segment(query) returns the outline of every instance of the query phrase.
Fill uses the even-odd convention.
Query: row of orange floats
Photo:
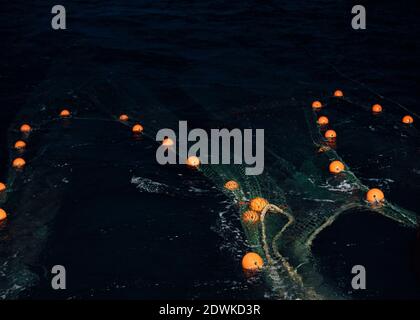
[[[376,188],[371,188],[366,194],[366,199],[369,203],[374,204],[382,203],[385,199],[384,193],[380,189]],[[345,170],[345,165],[341,161],[335,160],[330,163],[329,168],[329,172],[333,174],[339,174]],[[332,141],[336,139],[337,135],[335,131],[330,129],[325,132],[324,136],[327,140]],[[324,126],[328,124],[330,120],[325,116],[320,116],[317,121],[320,126]],[[379,104],[374,104],[372,107],[372,112],[377,114],[382,112],[382,106]],[[405,124],[412,124],[414,121],[410,115],[407,115],[402,118],[402,122]],[[319,101],[315,101],[311,104],[313,108],[318,110],[322,108],[322,103]],[[336,90],[334,93],[334,97],[340,98],[344,96],[343,92],[340,90]]]
[[[18,170],[20,170],[24,168],[26,164],[25,158],[20,157],[16,157],[12,162],[12,167]],[[20,126],[19,131],[23,134],[26,139],[33,130],[29,124],[25,123]],[[27,146],[27,142],[23,140],[17,140],[14,145],[14,149],[21,153],[25,150]],[[71,112],[67,109],[63,109],[58,115],[62,118],[67,118],[71,116]],[[0,222],[7,218],[7,213],[4,209],[0,208]],[[6,192],[7,188],[6,184],[0,182],[0,194]]]
[[[269,204],[267,200],[261,197],[257,197],[250,200],[248,204],[248,209],[242,215],[242,222],[249,224],[257,224],[260,220],[260,215],[264,208]],[[243,256],[241,264],[242,264],[242,268],[246,271],[256,271],[260,270],[263,266],[264,262],[260,255],[254,252],[248,252]],[[230,191],[235,191],[240,188],[239,183],[233,180],[228,180],[224,185],[225,188]]]

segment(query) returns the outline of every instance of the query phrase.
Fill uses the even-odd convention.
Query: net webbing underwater
[[[267,199],[270,204],[261,215],[258,223],[243,223],[243,228],[251,251],[257,252],[264,258],[265,266],[262,271],[279,298],[302,299],[340,298],[345,296],[322,283],[322,278],[317,271],[317,262],[311,253],[311,243],[322,230],[332,224],[339,215],[355,208],[367,208],[409,227],[415,227],[417,223],[416,213],[401,208],[387,201],[381,206],[370,206],[365,201],[365,193],[370,187],[360,181],[346,162],[322,136],[322,132],[316,122],[317,114],[309,106],[291,99],[287,101],[264,103],[255,107],[258,112],[241,112],[234,117],[228,112],[215,114],[205,106],[196,112],[212,120],[209,125],[216,127],[229,119],[229,126],[241,128],[265,128],[265,170],[260,176],[246,176],[245,165],[201,165],[199,170],[238,205],[238,216],[248,209],[248,200],[259,196]],[[109,124],[119,130],[118,116],[123,105],[130,115],[130,122],[124,123],[129,131],[132,123],[139,122],[145,126],[144,137],[153,140],[157,131],[164,127],[176,129],[178,120],[182,119],[184,110],[177,113],[163,105],[153,104],[153,108],[139,108],[137,101],[144,100],[148,90],[126,86],[122,88],[110,83],[99,86],[87,84],[71,93],[75,101],[83,100],[83,108],[69,120],[79,126],[84,132],[93,131],[87,143],[84,135],[61,135],[62,122],[56,115],[56,102],[69,94],[62,89],[76,84],[45,83],[45,87],[38,90],[43,94],[34,99],[19,117],[19,125],[23,119],[31,123],[35,129],[28,141],[44,147],[24,155],[29,157],[34,171],[25,177],[31,181],[21,182],[12,168],[9,173],[8,184],[11,189],[11,201],[20,202],[25,207],[24,199],[29,199],[32,195],[28,184],[33,184],[47,196],[51,189],[62,180],[63,172],[69,169],[65,165],[65,154],[71,152],[76,140],[82,148],[85,144],[124,144],[125,135],[108,134],[106,129]],[[324,107],[332,121],[331,127],[338,128],[338,143],[342,143],[340,137],[346,135],[345,128],[351,127],[352,116],[360,120],[366,109],[349,100],[333,98],[325,98],[328,102]],[[331,175],[328,171],[328,164],[333,160],[339,160],[346,164],[346,171],[337,175]],[[51,217],[46,216],[30,220],[39,231]],[[224,186],[229,179],[239,183],[239,189],[230,192]],[[415,128],[410,128],[404,139],[411,136],[414,144],[418,142],[418,134]],[[386,119],[380,124],[386,128],[392,127],[396,119]],[[10,143],[16,140],[18,123],[14,123]],[[60,198],[58,192],[50,207],[60,207]],[[369,151],[370,145],[358,144],[359,148]],[[399,139],[399,135],[390,133],[391,138]],[[114,161],[120,161],[125,157],[117,156]],[[28,236],[20,238],[21,242],[28,240]],[[320,147],[325,147],[324,152],[319,152]],[[22,223],[29,223],[21,217]],[[6,250],[14,251],[13,247]]]

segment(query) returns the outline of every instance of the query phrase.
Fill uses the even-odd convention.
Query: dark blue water
[[[312,100],[324,98],[340,87],[351,100],[327,111],[340,135],[337,151],[364,184],[382,187],[391,202],[418,213],[420,184],[418,118],[411,128],[402,127],[398,121],[406,112],[399,104],[419,113],[418,10],[416,2],[372,1],[367,5],[368,30],[355,32],[350,26],[352,1],[252,1],[88,1],[66,1],[68,31],[54,31],[50,28],[51,4],[43,1],[31,4],[21,1],[2,4],[0,27],[2,46],[0,54],[0,125],[0,181],[14,179],[13,191],[3,206],[10,214],[7,224],[1,225],[0,264],[4,276],[1,285],[10,297],[56,298],[274,298],[277,294],[260,278],[246,279],[240,268],[241,257],[249,248],[234,204],[203,176],[180,167],[162,168],[154,160],[155,145],[150,139],[134,140],[127,127],[113,120],[124,111],[153,129],[174,125],[178,120],[188,120],[190,125],[202,128],[248,126],[241,119],[254,119],[260,128],[265,118],[271,118],[266,143],[276,150],[275,138],[306,129],[305,118],[280,126],[275,125],[276,119],[287,119],[291,104],[309,106]],[[15,174],[8,169],[13,154],[9,145],[20,136],[15,130],[23,120],[34,124],[35,130],[25,157],[30,163],[23,173]],[[404,285],[392,296],[386,286],[369,293],[368,297],[401,297],[416,290],[411,277],[419,269],[405,262],[398,272]],[[330,259],[321,259],[327,275],[340,289],[346,268],[331,268],[331,250],[327,239],[315,253]],[[68,270],[68,290],[58,293],[49,289],[49,270],[53,264],[64,264]],[[391,231],[402,239],[396,260],[415,261],[416,251],[406,249],[416,245],[412,231],[396,228]],[[66,123],[56,121],[56,114],[63,107],[70,107],[76,117]],[[363,109],[379,101],[387,113],[375,118]],[[366,229],[358,245],[359,252],[366,252]],[[352,252],[342,258],[349,265],[356,261]],[[350,219],[346,224],[357,230],[360,220]],[[331,227],[333,240],[343,233]],[[380,264],[372,267],[384,279]],[[293,163],[298,168],[303,156]],[[387,225],[379,225],[380,230],[389,230]],[[387,242],[378,245],[386,249]]]

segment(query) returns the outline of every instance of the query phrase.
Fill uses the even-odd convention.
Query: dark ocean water
[[[157,129],[173,125],[179,120],[188,120],[191,127],[207,128],[228,127],[246,127],[253,122],[266,129],[266,144],[280,153],[275,141],[308,129],[305,118],[291,117],[294,106],[308,107],[314,99],[325,99],[338,87],[351,99],[326,111],[340,136],[336,151],[365,185],[382,187],[391,203],[419,213],[420,170],[418,158],[420,150],[419,117],[409,129],[399,124],[405,107],[419,115],[419,5],[414,1],[368,1],[367,31],[354,31],[350,26],[352,1],[66,1],[62,3],[67,9],[67,31],[53,31],[50,27],[51,3],[43,1],[31,4],[21,1],[1,4],[0,34],[2,45],[0,56],[0,181],[12,181],[12,191],[3,207],[10,213],[8,221],[0,227],[0,288],[5,297],[46,298],[277,298],[276,291],[260,277],[248,279],[242,272],[240,262],[243,253],[250,249],[239,219],[237,207],[204,176],[180,166],[162,167],[156,163],[154,138],[133,139],[127,127],[114,120],[122,111],[139,120],[148,128]],[[375,274],[370,291],[354,296],[364,298],[389,298],[420,297],[416,279],[419,247],[414,229],[403,228],[389,221],[361,212],[345,215],[316,240],[314,252],[319,258],[326,281],[344,292],[348,291],[349,265],[364,264]],[[17,174],[8,168],[14,154],[9,145],[20,136],[16,129],[25,120],[36,128],[25,155],[29,167]],[[60,263],[68,269],[68,290],[60,292],[50,290],[50,267]],[[56,120],[56,114],[64,106],[74,111],[74,118],[64,123]],[[382,103],[386,112],[376,118],[364,109],[375,103]],[[295,168],[311,155],[304,154],[294,160]]]

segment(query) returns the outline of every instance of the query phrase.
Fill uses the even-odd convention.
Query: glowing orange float
[[[71,114],[69,110],[65,109],[63,109],[60,113],[60,117],[65,118],[70,117]]]
[[[144,129],[142,125],[138,124],[135,124],[132,128],[132,132],[136,134],[142,133]]]
[[[129,119],[128,115],[124,114],[122,114],[119,116],[119,120],[122,121],[128,121]]]
[[[413,117],[409,116],[411,115],[407,115],[402,118],[402,122],[405,124],[412,124],[414,121]]]
[[[6,185],[5,184],[0,182],[0,192],[2,192],[6,190]]]
[[[256,197],[251,200],[249,205],[251,210],[258,212],[260,212],[269,204],[267,200],[263,198],[259,197]]]
[[[334,96],[337,97],[343,97],[344,95],[342,91],[341,90],[337,90],[334,92]]]
[[[342,172],[345,168],[345,167],[343,163],[337,160],[336,161],[332,161],[329,166],[329,169],[330,173],[338,174],[338,173]]]
[[[379,104],[374,104],[372,107],[372,112],[375,113],[381,113],[382,111],[382,106]]]
[[[7,218],[7,214],[6,211],[0,208],[0,221],[2,221],[6,219]]]
[[[194,156],[191,156],[187,158],[186,163],[187,165],[191,167],[198,168],[200,164],[200,159],[198,157]]]
[[[243,269],[251,271],[255,271],[260,269],[262,268],[264,264],[263,260],[258,254],[253,252],[249,252],[243,257],[242,261],[242,265]]]
[[[384,201],[385,197],[384,198],[384,194],[380,189],[374,188],[368,191],[366,195],[366,200],[371,203],[378,203]]]
[[[174,141],[172,139],[167,137],[167,138],[164,139],[162,143],[163,146],[165,146],[169,147],[174,145]]]
[[[255,223],[259,221],[259,215],[256,211],[250,210],[246,211],[245,211],[242,216],[242,220],[246,223]]]
[[[330,139],[335,139],[337,136],[336,132],[333,130],[327,130],[325,133],[325,138]]]
[[[19,169],[24,167],[26,165],[26,161],[22,158],[18,158],[14,159],[12,164],[14,168],[15,168]]]
[[[18,150],[21,150],[25,148],[26,147],[26,143],[24,141],[20,140],[19,140],[14,144],[14,148]]]
[[[32,129],[30,125],[26,124],[24,124],[20,127],[20,131],[23,133],[27,133],[26,134],[31,132]]]
[[[317,109],[323,108],[322,107],[322,103],[319,101],[314,101],[312,104],[312,108]]]
[[[318,124],[322,126],[325,125],[327,125],[329,123],[329,119],[325,116],[320,116],[317,121]]]
[[[239,188],[239,184],[235,181],[231,180],[229,181],[227,181],[224,186],[227,189],[233,191],[238,189]]]

